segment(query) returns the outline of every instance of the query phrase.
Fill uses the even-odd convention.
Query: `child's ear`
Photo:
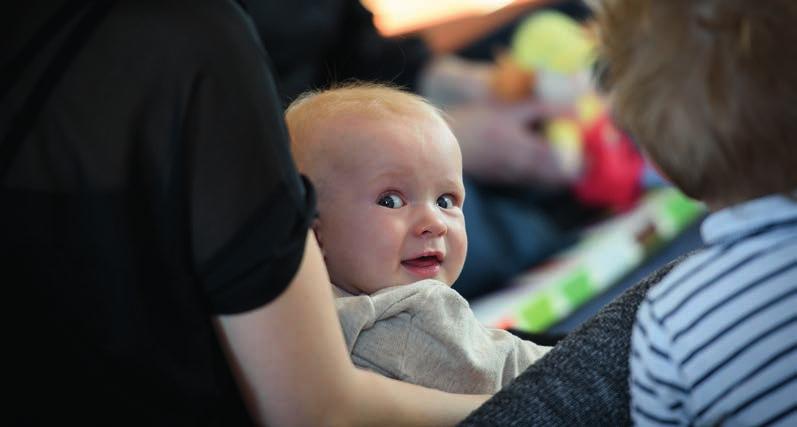
[[[322,239],[321,225],[320,221],[317,217],[313,222],[311,226],[318,245],[321,250],[323,256],[325,256],[324,252],[323,237]]]

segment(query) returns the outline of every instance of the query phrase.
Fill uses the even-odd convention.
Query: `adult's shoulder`
[[[193,60],[205,64],[225,64],[229,67],[234,66],[234,62],[260,60],[263,49],[253,25],[247,14],[235,0],[118,0],[111,15],[113,32],[122,37],[136,39],[138,54],[153,51],[165,56],[179,57],[184,60]]]

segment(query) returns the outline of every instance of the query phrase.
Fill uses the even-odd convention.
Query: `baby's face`
[[[319,202],[319,219],[316,230],[332,281],[336,285],[353,293],[372,293],[385,287],[412,283],[424,279],[434,278],[451,286],[462,270],[467,248],[467,242],[462,206],[465,194],[462,179],[461,155],[457,141],[447,126],[438,119],[354,119],[336,123],[339,135],[329,163],[335,166],[327,175]]]

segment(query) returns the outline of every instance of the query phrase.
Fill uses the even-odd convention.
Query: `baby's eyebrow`
[[[374,176],[370,180],[371,182],[375,182],[383,180],[405,180],[408,176],[412,176],[410,171],[407,169],[403,169],[397,168],[383,171]]]
[[[368,180],[368,184],[381,183],[388,181],[392,183],[401,184],[405,183],[415,178],[415,176],[410,168],[402,168],[399,167],[383,171],[375,175]],[[441,178],[436,184],[436,185],[449,191],[464,199],[466,191],[465,190],[464,184],[461,179]]]
[[[465,191],[464,184],[461,179],[457,179],[459,180],[444,178],[441,182],[443,186],[449,188],[456,189],[456,191],[464,195]]]

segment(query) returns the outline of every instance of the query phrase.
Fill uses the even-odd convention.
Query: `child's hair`
[[[667,177],[690,196],[725,205],[768,194],[790,192],[797,188],[797,48],[797,0],[590,0],[600,23],[602,55],[607,67],[605,81],[613,96],[612,101],[619,123],[627,129]]]
[[[325,90],[312,91],[302,94],[286,108],[285,118],[295,156],[299,154],[296,160],[301,163],[302,145],[317,123],[327,123],[330,119],[348,116],[366,118],[409,117],[430,118],[446,122],[441,111],[432,105],[423,97],[404,91],[400,88],[386,84],[363,82],[350,82],[334,86]]]

